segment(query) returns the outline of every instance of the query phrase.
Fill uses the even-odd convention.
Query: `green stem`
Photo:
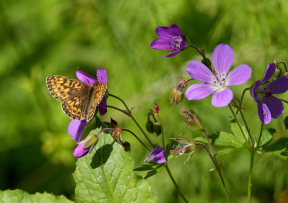
[[[205,129],[203,129],[202,132],[203,132],[205,137],[207,141],[213,156],[215,155],[215,152],[212,144],[209,139],[209,137]]]
[[[195,49],[202,57],[205,62],[205,66],[206,64],[209,68],[210,70],[211,68],[211,64],[210,60],[206,57],[204,50],[205,49],[199,48],[196,46],[192,44],[189,44],[189,46]]]
[[[141,140],[135,133],[128,129],[123,129],[123,131],[126,131],[133,135],[144,147],[145,148],[149,151],[151,151],[149,149]]]
[[[245,125],[245,127],[248,133],[248,135],[252,144],[253,148],[255,147],[254,144],[254,140],[250,132],[250,130],[247,123],[245,118],[243,114],[241,109],[239,109],[240,114]]]
[[[240,101],[239,109],[241,110],[242,108],[242,104],[246,91],[247,91],[251,88],[245,88],[243,92],[242,93]],[[237,115],[237,112],[236,113]]]
[[[248,142],[248,141],[245,135],[241,126],[237,117],[230,104],[229,103],[229,108],[233,116],[236,121],[241,132],[246,142]]]
[[[126,103],[122,99],[117,96],[113,95],[109,93],[109,96],[113,97],[121,101],[125,107],[127,111],[120,109],[116,107],[107,106],[109,107],[119,111],[130,117],[134,122],[140,130],[142,133],[146,138],[152,147],[153,148],[155,147],[143,129],[139,124],[128,107]],[[165,168],[171,180],[182,198],[186,203],[189,203],[185,196],[184,195],[179,188],[174,178],[173,177],[171,172],[166,163]],[[164,145],[164,138],[162,138],[163,139],[162,141]],[[164,137],[163,133],[162,135]],[[128,111],[128,115],[127,113]],[[162,131],[163,132],[163,128]]]
[[[172,175],[172,174],[167,164],[166,163],[165,168],[167,172],[175,187],[184,201],[184,202],[189,203],[189,202],[181,191],[176,182],[173,176]]]
[[[162,147],[165,148],[165,143],[164,136],[164,132],[162,124],[162,121],[158,113],[157,115],[158,119],[160,123],[161,129],[162,143]]]
[[[110,107],[122,112],[123,113],[131,118],[137,126],[141,131],[144,136],[147,140],[153,149],[154,147],[154,145],[153,144],[145,132],[141,127],[137,121],[134,117],[132,113],[132,112],[127,105],[124,100],[117,96],[109,93],[108,95],[117,99],[122,102],[123,106],[124,105],[126,109],[126,111],[118,108],[117,107],[113,107],[109,106],[107,107]]]
[[[198,142],[197,141],[196,145],[200,145],[201,146],[206,150],[210,157],[220,178],[222,185],[224,189],[225,195],[227,199],[227,200],[229,203],[231,202],[227,187],[226,186],[221,170],[221,169],[215,156],[211,154],[211,153],[208,148],[207,148],[205,144]]]
[[[261,121],[261,126],[260,133],[257,143],[257,148],[259,145],[261,140],[263,128],[264,125]]]
[[[252,193],[252,178],[253,172],[254,156],[254,151],[252,148],[251,152],[250,163],[249,175],[248,180],[248,203],[251,203]]]

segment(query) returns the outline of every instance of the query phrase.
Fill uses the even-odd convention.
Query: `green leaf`
[[[220,132],[220,134],[218,138],[217,140],[216,138],[215,144],[216,146],[229,147],[233,147],[237,148],[242,147],[244,143],[243,140],[241,140],[237,137],[230,133],[224,132]]]
[[[288,138],[281,138],[274,142],[274,143],[263,147],[263,150],[269,154],[274,155],[283,159],[287,160],[288,158]]]
[[[234,122],[235,123],[231,123],[231,130],[233,134],[234,136],[235,134],[235,138],[236,136],[243,145],[246,141],[245,139],[246,138],[248,141],[249,137],[248,133],[246,129],[246,127],[245,129],[242,125],[242,129],[244,133],[244,135],[243,137],[243,135],[240,128],[239,128],[238,124]],[[244,139],[244,136],[246,137]]]
[[[0,201],[4,203],[49,203],[72,203],[72,201],[63,196],[55,196],[51,194],[46,193],[40,194],[42,193],[30,194],[24,191],[18,189],[16,190],[12,190],[0,191]]]
[[[273,129],[267,129],[263,131],[259,145],[261,147],[271,142],[271,141],[273,137],[273,135],[276,131]]]
[[[91,153],[79,159],[76,164],[76,169],[73,175],[76,182],[76,201],[79,203],[95,203],[99,202],[103,203],[138,202],[145,202],[152,203],[156,202],[156,196],[152,193],[151,188],[148,182],[135,173],[133,172],[134,162],[128,152],[125,152],[122,146],[115,142],[114,142],[110,135],[102,134],[96,146]]]

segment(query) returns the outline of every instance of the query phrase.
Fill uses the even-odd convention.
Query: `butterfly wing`
[[[85,113],[85,106],[87,98],[87,95],[82,95],[84,96],[77,96],[62,103],[62,108],[63,110],[70,118],[78,120],[85,120],[86,118],[84,111]]]
[[[78,80],[64,76],[61,76],[56,75],[52,76],[48,76],[46,80],[47,86],[52,96],[58,100],[62,101],[63,102],[71,99],[78,96],[87,95],[90,87],[84,83]]]
[[[88,107],[86,113],[87,113],[86,117],[87,119],[85,120],[89,121],[93,118],[97,107],[99,105],[106,93],[107,87],[106,83],[103,82],[101,83],[94,84],[93,89],[93,90],[89,96],[89,100],[88,98],[89,104],[87,105]]]

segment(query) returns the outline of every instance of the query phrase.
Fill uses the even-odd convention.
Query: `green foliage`
[[[128,153],[124,151],[123,147],[117,143],[114,142],[110,135],[102,134],[96,146],[91,153],[82,158],[79,159],[76,164],[76,169],[74,174],[74,178],[76,183],[76,201],[80,203],[99,202],[103,203],[120,202],[143,202],[152,203],[156,202],[156,196],[152,193],[151,188],[147,181],[143,179],[138,175],[133,172],[134,162]]]
[[[63,196],[55,196],[51,194],[46,193],[40,194],[42,193],[30,194],[24,191],[20,190],[16,189],[18,190],[12,190],[0,191],[0,199],[2,203],[72,203],[72,201]]]
[[[267,146],[265,146],[264,145],[263,150],[269,154],[274,155],[283,159],[287,160],[288,158],[288,138],[280,138],[275,142]]]

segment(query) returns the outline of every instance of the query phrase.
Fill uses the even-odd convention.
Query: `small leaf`
[[[147,171],[155,169],[152,167],[153,166],[149,164],[145,164],[139,167],[134,169],[134,171]]]
[[[242,143],[244,144],[246,142],[245,140],[246,137],[247,141],[249,136],[247,130],[242,125],[242,129],[244,133],[245,137],[244,139],[244,137],[242,133],[240,128],[239,127],[237,123],[231,123],[231,130],[232,132],[241,142]]]
[[[63,196],[55,196],[51,194],[47,193],[42,193],[30,194],[24,191],[18,189],[16,190],[12,190],[0,191],[0,201],[4,203],[29,203],[38,203],[42,202],[49,203],[72,203],[72,201]]]
[[[110,135],[105,134],[101,134],[98,143],[91,153],[79,159],[76,164],[76,169],[73,175],[76,183],[76,203],[95,203],[102,202],[100,203],[123,202],[133,202],[140,203],[145,202],[152,203],[156,202],[156,196],[152,193],[151,188],[147,181],[142,178],[133,171],[134,166],[134,162],[128,152],[125,152],[122,146],[115,142],[114,142]]]
[[[157,174],[157,170],[151,170],[150,172],[149,170],[144,178],[145,179],[147,179],[152,176],[156,174]]]
[[[263,131],[261,139],[259,145],[261,147],[271,142],[271,141],[273,137],[273,133],[272,135],[273,131],[275,133],[274,131],[270,129],[267,129]]]
[[[242,147],[244,143],[243,140],[241,140],[237,137],[230,133],[224,132],[220,132],[220,134],[218,138],[217,140],[216,138],[215,144],[216,146],[229,147],[233,147],[237,148]]]
[[[274,155],[283,159],[288,159],[288,138],[281,138],[272,144],[268,145],[267,145],[263,147],[263,150],[269,154]]]

